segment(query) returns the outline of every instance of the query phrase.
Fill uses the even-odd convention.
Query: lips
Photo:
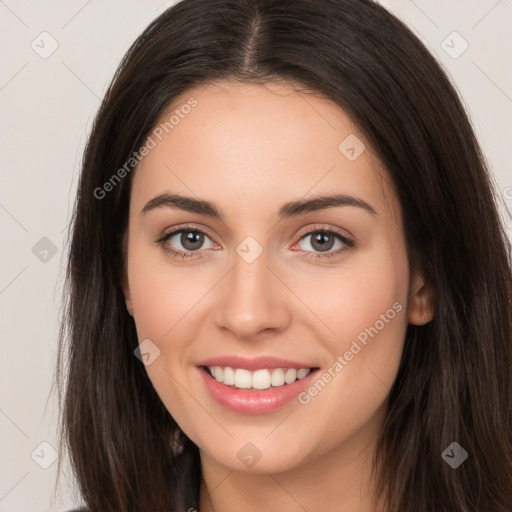
[[[318,369],[311,364],[269,356],[262,356],[255,358],[243,358],[239,356],[222,356],[200,361],[197,365],[202,380],[211,397],[224,407],[232,411],[244,414],[261,414],[273,411],[292,401],[301,392],[309,386]]]

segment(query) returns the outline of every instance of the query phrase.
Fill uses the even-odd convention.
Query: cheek
[[[322,308],[319,316],[324,315],[334,333],[324,340],[331,355],[331,359],[313,384],[299,400],[305,407],[304,417],[324,417],[325,439],[336,439],[359,429],[383,406],[395,379],[400,363],[407,323],[408,267],[406,253],[389,249],[361,259],[351,267],[347,267],[339,274],[339,286],[330,286],[324,300],[317,303]]]
[[[406,326],[406,309],[397,301],[376,309],[378,316],[374,315],[375,304],[361,313],[357,328],[352,318],[344,318],[351,324],[349,328],[345,329],[341,318],[338,325],[341,335],[328,347],[333,357],[311,385],[298,399],[303,406],[300,419],[307,425],[308,418],[323,418],[309,429],[309,435],[316,435],[324,440],[322,444],[325,450],[333,449],[340,440],[349,438],[353,433],[360,431],[385,410],[385,404],[399,368]]]
[[[167,255],[161,250],[146,246],[142,243],[135,243],[129,248],[128,273],[130,292],[139,339],[149,338],[159,345],[168,337],[172,335],[172,331],[176,325],[184,319],[205,292],[205,284],[196,278],[193,271],[180,269],[178,265],[169,261]]]
[[[322,269],[299,277],[297,270],[294,291],[315,314],[310,326],[316,321],[318,333],[322,333],[322,338],[334,356],[349,350],[352,341],[361,333],[360,339],[364,342],[365,332],[370,329],[375,334],[375,324],[383,346],[387,345],[388,333],[390,343],[405,330],[405,315],[397,315],[399,309],[405,312],[407,303],[409,275],[407,257],[405,251],[383,244],[379,250],[372,250],[347,260],[331,270]],[[400,345],[400,340],[394,343]]]
[[[132,273],[130,284],[130,291],[134,310],[134,314],[139,340],[149,338],[160,346],[165,333],[172,328],[173,322],[174,312],[176,308],[175,299],[176,295],[169,292],[163,280],[154,275],[154,272],[148,272],[140,273],[138,271]]]
[[[145,368],[155,390],[165,406],[179,424],[189,432],[193,426],[189,416],[190,402],[189,395],[183,392],[183,385],[186,381],[183,374],[181,363],[186,359],[187,351],[193,337],[186,336],[188,322],[193,321],[195,312],[194,306],[205,293],[204,285],[189,273],[183,272],[176,266],[171,266],[165,255],[158,255],[154,248],[148,249],[142,244],[134,244],[129,253],[128,266],[128,277],[136,327],[139,343],[148,339],[157,346],[158,356]]]

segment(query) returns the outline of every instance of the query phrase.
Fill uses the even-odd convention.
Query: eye
[[[197,227],[191,226],[184,226],[165,234],[156,242],[161,245],[166,252],[177,258],[202,257],[201,250],[205,249],[204,244],[206,239],[210,240],[211,244],[210,247],[205,248],[219,247],[211,241],[206,233]]]
[[[315,259],[325,258],[329,258],[340,254],[351,248],[355,247],[355,241],[344,234],[332,228],[316,227],[302,235],[299,243],[309,239],[309,242],[302,245],[301,249],[310,254],[306,257],[311,257]],[[308,245],[313,248],[313,251],[307,250]],[[337,245],[337,249],[333,251],[330,250]]]

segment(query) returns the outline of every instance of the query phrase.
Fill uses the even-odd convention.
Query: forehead
[[[295,90],[291,85],[274,83],[261,85],[223,81],[190,89],[175,99],[162,115],[150,135],[155,145],[139,164],[134,176],[132,200],[140,210],[142,203],[163,192],[173,192],[215,201],[228,214],[238,215],[251,210],[271,209],[287,201],[317,194],[336,193],[355,195],[374,205],[377,210],[393,206],[393,192],[382,180],[383,168],[348,115],[335,103],[312,94]]]

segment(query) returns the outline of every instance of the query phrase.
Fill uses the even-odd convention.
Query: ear
[[[423,325],[431,321],[434,316],[434,295],[432,286],[429,284],[421,273],[415,272],[412,277],[409,299],[408,320],[410,324],[419,325]]]

